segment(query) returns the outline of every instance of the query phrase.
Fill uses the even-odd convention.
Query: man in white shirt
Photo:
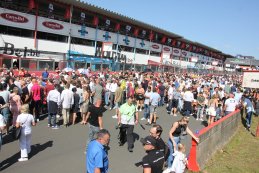
[[[234,112],[238,104],[238,102],[234,99],[234,95],[235,94],[231,93],[230,92],[229,97],[225,102],[224,111],[225,111],[225,115],[227,115],[231,113],[232,112]]]
[[[58,129],[58,126],[56,124],[56,116],[58,112],[57,112],[60,105],[61,100],[60,95],[59,91],[58,93],[59,85],[55,85],[55,89],[50,91],[48,94],[47,98],[48,108],[48,126],[49,128],[52,124],[52,129]],[[53,123],[51,123],[51,118],[53,118]]]
[[[118,86],[115,79],[114,78],[110,86],[110,111],[114,106],[114,104],[115,92]]]
[[[191,116],[190,115],[192,112],[192,103],[194,100],[194,96],[192,92],[191,93],[190,88],[187,88],[187,89],[183,96],[184,104],[183,110],[185,111],[185,115],[187,116]]]
[[[63,121],[63,125],[67,127],[69,122],[70,110],[71,109],[73,104],[74,104],[74,98],[73,93],[70,89],[69,91],[69,86],[71,85],[67,84],[66,84],[65,88],[62,92],[61,95],[62,109]]]

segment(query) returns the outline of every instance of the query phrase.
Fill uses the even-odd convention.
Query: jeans
[[[251,111],[249,112],[247,112],[246,117],[246,125],[249,129],[251,125],[251,121],[253,112]]]
[[[9,119],[11,114],[10,115],[10,111],[9,107],[6,107],[1,110],[1,114],[2,114],[7,125],[9,123]]]
[[[114,106],[115,93],[113,92],[111,92],[110,95],[110,105],[112,109]]]
[[[110,93],[111,92],[107,91],[105,93],[105,105],[108,105],[109,103]]]
[[[174,158],[173,154],[174,152],[174,147],[172,142],[170,138],[168,141],[168,145],[170,153],[167,161],[168,163],[168,167],[169,169],[172,165]],[[180,143],[180,137],[174,137],[174,140],[177,145]]]
[[[203,117],[204,107],[198,106],[197,111],[197,118],[202,118]]]
[[[160,96],[161,98],[159,102],[158,106],[163,106],[164,104],[164,96]]]
[[[2,133],[0,133],[0,151],[1,151],[2,139]]]
[[[89,136],[87,142],[86,149],[87,151],[88,145],[93,139],[95,139],[95,135],[99,132],[100,128],[92,125],[90,123],[89,125]]]
[[[178,109],[180,112],[183,108],[183,101],[184,100],[180,99],[178,101]]]
[[[35,119],[39,119],[41,117],[39,117],[41,106],[42,108],[42,105],[40,100],[34,101],[33,99],[32,104],[32,108],[36,109],[35,110]]]
[[[56,126],[56,114],[49,113],[48,116],[48,124],[53,125],[51,126]],[[53,118],[53,123],[51,123],[51,119]]]
[[[127,140],[128,146],[128,148],[133,148],[134,146],[134,139],[133,135],[134,125],[122,124],[120,128],[120,143],[124,144]]]
[[[144,118],[147,119],[150,115],[150,108],[148,104],[144,104]]]

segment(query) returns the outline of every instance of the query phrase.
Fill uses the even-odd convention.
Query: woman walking
[[[82,120],[80,124],[86,124],[86,116],[88,111],[90,98],[91,92],[90,87],[88,86],[83,86],[83,101],[80,107],[80,111],[82,115]]]
[[[13,92],[14,93],[10,94],[10,110],[13,116],[13,127],[15,127],[16,123],[17,116],[20,114],[21,104],[21,99],[19,95],[18,94],[18,88],[16,87],[13,88]]]
[[[19,161],[27,161],[28,159],[28,155],[31,151],[31,133],[32,131],[31,126],[36,126],[33,115],[29,114],[29,106],[30,105],[26,104],[21,107],[21,113],[22,114],[18,115],[16,122],[16,128],[22,127],[21,128],[21,135],[19,139],[19,143],[21,152],[21,158],[17,160]]]
[[[208,125],[212,124],[213,123],[216,116],[216,109],[218,106],[218,95],[216,94],[215,93],[209,101],[208,104],[209,108],[208,109],[209,120],[208,118]]]

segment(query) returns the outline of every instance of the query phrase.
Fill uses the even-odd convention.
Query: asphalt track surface
[[[86,173],[85,159],[86,160],[84,152],[87,138],[88,138],[88,125],[82,125],[78,124],[69,126],[68,128],[62,127],[57,130],[52,130],[51,128],[47,128],[47,117],[45,119],[39,122],[32,130],[32,150],[28,161],[24,162],[20,162],[16,161],[20,158],[19,142],[10,140],[10,137],[5,137],[0,154],[0,160],[2,163],[1,173],[80,173]],[[145,125],[146,121],[140,121],[146,128],[144,131],[138,124],[134,129],[134,134],[135,138],[134,149],[132,153],[128,152],[126,144],[120,147],[118,144],[117,136],[119,131],[114,128],[118,121],[111,116],[115,115],[115,110],[107,110],[104,114],[103,118],[104,120],[104,127],[110,131],[111,137],[109,155],[109,172],[114,173],[142,173],[142,168],[134,166],[134,163],[141,161],[145,153],[139,139],[148,135],[150,127]],[[160,124],[163,128],[162,138],[166,141],[168,140],[169,132],[172,123],[178,120],[183,116],[179,115],[174,117],[166,113],[165,107],[158,107],[158,114],[159,118],[156,124]],[[189,128],[195,133],[204,127],[201,121],[196,121],[192,116],[190,119]],[[191,143],[191,139],[189,135],[181,142],[186,145],[187,150],[186,154],[188,155]],[[139,120],[143,115],[143,111],[141,111]]]

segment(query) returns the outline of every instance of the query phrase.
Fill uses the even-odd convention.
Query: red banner
[[[36,6],[35,5],[35,1],[33,0],[29,0],[28,5],[28,9],[30,12],[33,8],[34,10]]]
[[[67,6],[66,9],[64,17],[66,19],[70,19],[71,15],[70,17],[71,13],[70,8],[71,10],[70,6]]]
[[[139,32],[139,29],[137,28],[135,28],[134,32],[134,36],[137,37]]]
[[[115,27],[115,31],[119,31],[120,29],[120,23],[117,23]]]
[[[165,36],[164,35],[161,41],[162,44],[163,42],[163,45],[166,41],[167,37]]]
[[[97,26],[99,24],[99,20],[97,16],[94,16],[93,23],[94,26]]]
[[[154,35],[153,31],[150,31],[149,40],[153,40],[154,39]]]

